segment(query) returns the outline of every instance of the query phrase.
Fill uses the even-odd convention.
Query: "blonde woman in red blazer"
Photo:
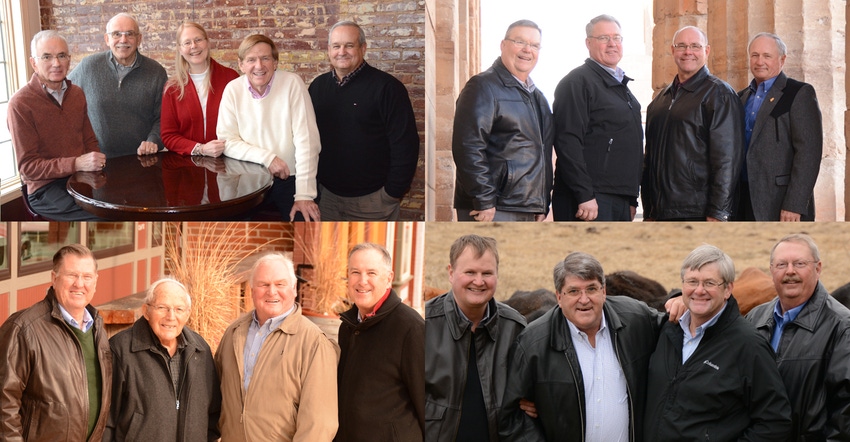
[[[175,75],[167,81],[162,102],[161,119],[161,137],[165,146],[172,151],[187,155],[220,156],[224,149],[224,140],[216,140],[216,125],[222,93],[227,83],[239,76],[235,70],[223,66],[210,57],[210,43],[205,30],[201,25],[191,22],[185,22],[176,29],[177,43]]]

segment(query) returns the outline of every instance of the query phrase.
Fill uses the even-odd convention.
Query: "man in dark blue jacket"
[[[592,19],[586,26],[586,44],[590,57],[561,80],[555,92],[554,113],[556,131],[555,148],[557,155],[556,176],[552,198],[553,217],[557,221],[631,221],[635,216],[641,177],[643,154],[643,135],[640,104],[631,93],[627,85],[630,79],[618,65],[622,57],[623,38],[619,22],[611,15],[601,15]]]

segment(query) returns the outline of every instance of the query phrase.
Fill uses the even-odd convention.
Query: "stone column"
[[[480,0],[427,0],[426,13],[431,39],[426,33],[426,65],[431,66],[427,82],[426,125],[427,151],[429,155],[426,172],[428,206],[426,212],[426,221],[451,221],[455,173],[451,150],[452,127],[456,98],[468,79],[480,70]]]

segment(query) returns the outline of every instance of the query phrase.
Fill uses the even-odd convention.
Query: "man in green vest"
[[[97,278],[97,263],[91,251],[83,245],[73,244],[61,248],[53,257],[52,284],[43,300],[28,308],[14,313],[0,328],[0,357],[6,361],[0,367],[0,440],[7,441],[102,441],[110,403],[112,370],[112,357],[102,318],[90,304],[96,290]]]

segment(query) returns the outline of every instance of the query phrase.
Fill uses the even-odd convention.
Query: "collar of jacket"
[[[734,322],[736,318],[740,316],[740,308],[733,294],[729,296],[726,307],[715,324],[705,329],[704,334],[702,339],[710,339],[715,335],[722,332],[726,328]],[[670,326],[664,328],[666,331],[677,344],[681,344],[684,340],[684,334],[678,323],[669,324]],[[681,354],[681,345],[679,348],[679,354]]]
[[[819,323],[829,295],[827,291],[819,280],[813,294],[795,319],[792,324],[809,332],[813,332]],[[769,309],[770,314],[764,316],[763,320],[755,325],[756,328],[768,327],[771,331],[775,323],[772,315],[779,300],[777,296],[770,304]]]
[[[136,321],[132,327],[132,336],[130,350],[132,352],[137,352],[151,350],[155,350],[157,344],[154,340],[155,335],[147,319],[143,316]],[[181,334],[185,343],[185,349],[191,352],[199,350],[200,346],[195,337],[191,334],[186,332],[188,328],[184,326],[183,331]]]
[[[685,82],[680,84],[678,88],[687,90],[688,92],[692,92],[711,74],[705,64],[701,69]],[[672,93],[673,87],[674,80],[664,89],[664,94]]]
[[[340,315],[340,319],[349,326],[359,329],[367,329],[373,326],[389,315],[393,311],[401,304],[401,300],[394,290],[391,290],[390,294],[384,303],[379,309],[377,313],[373,316],[366,318],[361,322],[357,321],[358,308],[355,304],[347,311]]]
[[[491,68],[499,77],[505,87],[514,87],[527,94],[530,94],[511,73],[505,66],[502,61],[501,57],[497,57]]]
[[[444,301],[444,309],[447,319],[448,326],[454,340],[459,341],[463,336],[471,328],[471,322],[463,317],[459,312],[459,308],[455,299],[452,290],[447,295]],[[478,328],[485,330],[493,342],[498,335],[498,322],[497,318],[499,314],[498,307],[494,298],[491,298],[488,304],[490,314],[486,321],[479,323]]]
[[[600,64],[591,58],[587,58],[584,63],[592,70],[600,76],[607,87],[626,86],[629,81],[633,81],[633,79],[625,75],[623,82],[620,82],[600,65]]]
[[[59,308],[59,304],[52,285],[48,290],[45,300],[48,304],[52,317],[67,325],[63,316]],[[85,307],[90,313],[94,323],[92,327],[94,330],[102,320],[97,311],[90,303]]]
[[[572,341],[569,336],[570,331],[559,305],[555,305],[551,311],[552,315],[550,319],[550,345],[554,350],[563,351],[572,347]],[[625,327],[619,316],[614,310],[610,308],[607,300],[603,305],[603,310],[609,331],[612,333],[611,339]]]

